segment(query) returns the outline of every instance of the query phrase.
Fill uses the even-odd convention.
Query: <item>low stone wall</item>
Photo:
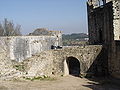
[[[90,71],[94,72],[95,71],[94,69],[90,70],[92,66],[93,67],[99,66],[98,65],[98,61],[96,61],[100,53],[101,53],[102,47],[101,45],[89,45],[87,46],[66,47],[61,48],[63,49],[59,49],[53,50],[43,51],[32,56],[33,57],[28,58],[25,60],[21,62],[14,61],[14,62],[8,58],[5,51],[5,53],[3,52],[0,53],[0,73],[0,80],[2,77],[2,79],[18,77],[24,77],[22,76],[29,77],[40,76],[47,75],[49,76],[54,75],[66,75],[67,70],[66,72],[65,66],[67,65],[67,58],[69,57],[73,57],[77,59],[80,63],[80,73],[88,73]],[[102,67],[99,67],[97,68],[102,74],[101,69]],[[2,48],[1,52],[3,50]]]
[[[53,61],[54,69],[54,73],[59,74],[57,73],[61,74],[59,73],[64,74],[66,72],[65,69],[65,64],[67,64],[67,58],[69,57],[73,57],[77,59],[78,59],[78,60],[80,63],[80,73],[87,73],[88,71],[91,67],[94,62],[96,62],[97,56],[101,53],[102,47],[103,46],[97,45],[88,45],[86,46],[79,46],[69,47],[65,47],[61,50],[54,50],[53,53]],[[97,66],[97,63],[96,64]]]
[[[95,64],[93,63],[97,61],[96,60],[97,56],[101,53],[102,47],[103,46],[97,45],[99,46],[91,45],[90,46],[86,46],[72,47],[64,47],[63,49],[59,49],[55,50],[44,51],[38,54],[37,54],[26,60],[25,60],[22,62],[25,67],[25,71],[27,76],[32,76],[49,75],[63,75],[65,74],[64,63],[66,61],[67,57],[74,57],[78,59],[80,63],[80,65],[81,73],[85,73],[91,68],[92,64]]]
[[[50,76],[52,74],[53,62],[53,58],[52,51],[44,51],[40,53],[35,55],[28,59],[23,61],[22,64],[23,66],[24,64],[25,71],[27,74],[25,75],[30,76],[39,76],[46,75]]]

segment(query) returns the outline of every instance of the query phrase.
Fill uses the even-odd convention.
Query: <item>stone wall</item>
[[[35,55],[28,59],[23,61],[22,63],[25,67],[25,72],[27,73],[26,76],[32,76],[49,75],[64,75],[66,71],[65,70],[65,63],[67,66],[67,62],[66,61],[68,57],[73,57],[77,58],[80,63],[80,70],[81,72],[79,73],[87,73],[88,71],[91,67],[92,66],[97,66],[96,59],[97,61],[97,58],[101,52],[102,48],[103,47],[99,45],[97,46],[93,45],[93,47],[91,44],[90,46],[86,46],[70,47],[64,47],[63,49],[59,49],[55,50],[44,51],[40,53]],[[98,69],[102,69],[102,65],[101,68]]]
[[[110,2],[107,4],[103,6],[105,7],[101,6],[97,8],[93,8],[93,7],[88,5],[88,24],[89,36],[89,40],[90,44],[101,44],[110,42],[114,37],[113,30],[113,15],[112,2]]]
[[[29,77],[34,76],[41,76],[46,75],[50,76],[52,73],[53,63],[53,59],[52,50],[48,50],[50,51],[42,51],[42,52],[35,55],[30,58],[23,61],[22,64],[23,65],[25,69],[24,72],[26,72],[26,76],[31,76]]]
[[[5,46],[6,46],[4,42],[3,44],[5,45],[3,49],[1,46],[0,49],[0,79],[11,79],[21,77],[28,77],[41,76],[45,75],[49,76],[54,75],[66,75],[66,72],[65,67],[67,64],[67,58],[69,57],[73,57],[77,59],[80,63],[80,73],[87,73],[92,71],[92,73],[96,73],[96,69],[97,70],[100,70],[98,72],[102,73],[102,63],[104,62],[100,62],[102,61],[101,58],[98,59],[99,56],[102,51],[102,46],[100,45],[96,45],[82,46],[68,47],[64,47],[61,49],[49,50],[45,51],[41,51],[41,52],[34,55],[31,56],[33,57],[30,57],[20,62],[15,61],[11,60],[10,59],[7,54],[9,49],[5,49]],[[96,67],[98,66],[98,61],[100,61],[99,65],[100,65],[100,67]],[[2,46],[2,42],[1,44]]]
[[[108,55],[108,67],[110,75],[114,76],[112,77],[120,78],[120,54],[119,56],[120,52],[120,41],[115,41],[113,42],[112,42],[111,46],[108,51],[109,52]]]
[[[113,8],[113,21],[114,35],[114,40],[120,40],[120,2],[118,1],[113,1],[113,6],[112,4]]]
[[[88,23],[89,27],[88,25],[89,31],[89,40],[90,44],[108,43],[109,42],[112,40],[120,40],[120,7],[119,9],[120,5],[119,7],[120,3],[117,1],[112,1],[114,2],[110,2],[102,6],[96,8],[92,8],[94,7],[88,5]]]
[[[64,72],[64,62],[66,62],[68,57],[74,57],[78,59],[80,63],[80,67],[81,65],[80,69],[81,73],[86,73],[96,59],[99,54],[101,51],[102,47],[100,46],[96,46],[92,45],[94,46],[88,46],[74,47],[64,47],[63,50],[56,50],[53,52],[54,60],[53,58],[54,66],[54,70],[57,74],[58,73]]]
[[[61,40],[62,36],[58,35],[60,36],[18,36],[4,37],[0,37],[0,39],[1,47],[6,48],[7,48],[8,52],[7,53],[11,60],[21,61],[32,56],[33,55],[42,51],[49,50],[51,49],[51,45],[57,46],[61,46],[62,45],[62,41]]]
[[[113,0],[110,1],[104,5],[100,6],[96,8],[95,8],[91,5],[88,3],[88,24],[89,36],[89,40],[90,44],[99,44],[103,45],[104,52],[106,56],[104,56],[103,62],[106,63],[106,64],[108,71],[109,74],[115,77],[117,77],[119,76],[120,79],[120,61],[119,57],[120,59],[119,51],[120,29],[120,2],[117,0],[116,0],[111,1]]]
[[[6,72],[7,73],[12,70],[12,64],[10,60],[9,60],[7,55],[6,50],[1,47],[0,48],[0,78],[3,74],[4,76]],[[11,69],[11,70],[10,71],[10,69]]]
[[[7,53],[8,51],[7,46],[3,46],[5,47],[1,46],[7,44],[3,42],[5,41],[2,42],[1,40],[0,45],[0,79],[5,80],[3,79],[8,79],[8,78],[16,76],[19,77],[20,73],[21,72],[17,71],[14,67],[13,69],[13,64],[9,57],[8,57]]]

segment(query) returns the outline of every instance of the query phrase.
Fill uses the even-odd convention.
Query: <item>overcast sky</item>
[[[22,33],[25,34],[29,33],[36,29],[37,28],[47,28],[51,30],[59,30],[64,31],[62,32],[66,34],[69,33],[86,33],[87,31],[87,21],[86,0],[0,0],[0,21],[3,21],[4,18],[8,18],[8,20],[13,20],[14,23],[19,24],[22,26]]]

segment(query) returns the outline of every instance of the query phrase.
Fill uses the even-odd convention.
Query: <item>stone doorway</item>
[[[68,57],[66,61],[67,62],[68,72],[69,75],[78,76],[80,75],[80,63],[78,59],[74,57]]]

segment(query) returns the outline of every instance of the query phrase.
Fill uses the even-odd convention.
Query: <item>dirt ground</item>
[[[38,81],[40,80],[36,81],[0,81],[0,90],[120,90],[120,86],[118,84],[114,83],[110,83],[109,81],[105,82],[107,80],[100,80],[100,82],[97,82],[83,78],[76,77],[72,76],[67,76],[65,77],[60,77],[58,78],[57,76],[57,79],[52,81]]]

